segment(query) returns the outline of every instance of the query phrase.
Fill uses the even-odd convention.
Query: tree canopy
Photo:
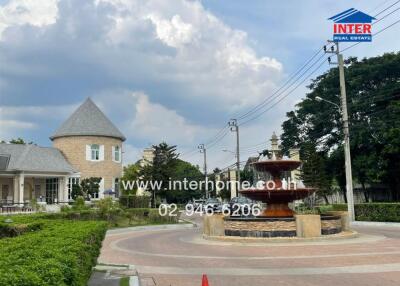
[[[203,178],[203,176],[198,167],[192,165],[178,158],[179,154],[176,153],[176,146],[171,146],[164,142],[157,145],[153,145],[154,155],[152,162],[148,162],[139,168],[139,176],[141,180],[149,182],[160,182],[159,187],[153,188],[149,185],[148,191],[152,194],[152,205],[155,206],[156,197],[165,198],[168,203],[179,203],[184,202],[194,197],[200,196],[200,190],[191,191],[187,188],[182,187],[178,183],[177,185],[171,184],[168,182],[178,181],[182,181],[183,179],[199,181]]]
[[[389,53],[382,56],[362,59],[350,58],[345,62],[345,69],[346,85],[349,115],[351,152],[352,156],[353,178],[362,185],[374,183],[383,183],[391,189],[393,201],[400,199],[400,135],[400,53]],[[309,87],[310,91],[294,110],[287,113],[287,120],[282,123],[283,133],[281,137],[283,150],[287,153],[290,148],[297,148],[304,149],[305,144],[314,143],[319,154],[324,158],[329,171],[343,191],[345,184],[344,172],[343,139],[341,112],[337,107],[325,101],[317,101],[316,96],[340,105],[340,94],[338,74],[338,69],[335,67],[313,80]]]

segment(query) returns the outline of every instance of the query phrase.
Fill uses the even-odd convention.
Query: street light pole
[[[337,62],[339,70],[339,76],[341,99],[341,111],[343,124],[344,140],[345,165],[346,185],[346,191],[350,221],[355,221],[354,204],[353,187],[352,176],[351,161],[350,146],[349,125],[347,105],[346,91],[344,70],[344,66],[343,55],[339,51],[339,46],[338,42],[332,42],[336,45],[336,49],[332,46],[330,52],[324,47],[325,53],[332,53],[336,54],[337,58]]]
[[[238,192],[240,188],[240,184],[241,180],[240,175],[240,159],[239,140],[239,127],[236,119],[231,119],[228,123],[232,132],[236,132],[236,155],[237,163],[236,161],[237,177],[237,182],[238,182],[236,190],[236,197],[238,197]]]
[[[204,144],[200,144],[198,147],[200,153],[203,153],[204,167],[205,183],[206,198],[208,199],[209,197],[208,187],[207,176],[207,161],[206,152],[206,148]]]
[[[324,101],[333,105],[338,108],[339,113],[341,114],[341,109],[339,105],[331,101],[325,99],[318,96],[317,96],[314,98],[318,101]]]

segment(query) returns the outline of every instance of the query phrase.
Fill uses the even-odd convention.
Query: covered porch
[[[0,208],[12,206],[17,207],[24,207],[31,205],[32,201],[40,202],[48,204],[62,204],[68,202],[68,182],[69,176],[64,174],[36,173],[37,174],[20,172],[21,173],[9,174],[0,174]]]

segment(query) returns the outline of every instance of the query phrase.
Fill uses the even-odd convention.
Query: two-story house
[[[119,179],[122,175],[122,150],[125,137],[118,129],[93,102],[89,97],[61,126],[50,138],[53,143],[53,147],[41,147],[34,145],[27,145],[0,143],[0,199],[2,204],[23,204],[34,198],[43,200],[50,204],[55,203],[67,202],[71,197],[72,184],[79,183],[81,179],[89,177],[101,177],[100,190],[96,198],[104,197],[104,190],[118,190]]]

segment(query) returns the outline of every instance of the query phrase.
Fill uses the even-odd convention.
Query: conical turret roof
[[[122,133],[118,129],[105,115],[90,98],[87,98],[85,102],[64,122],[61,126],[50,138],[52,140],[56,138],[62,137],[75,136],[100,136],[111,137],[119,139],[123,141],[126,139]]]

